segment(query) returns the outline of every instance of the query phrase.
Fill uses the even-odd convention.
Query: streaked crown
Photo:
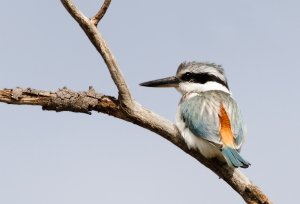
[[[214,63],[206,63],[198,62],[192,61],[194,62],[184,62],[180,64],[176,74],[176,78],[177,77],[183,81],[185,81],[197,83],[204,84],[208,82],[216,82],[221,84],[227,88],[229,89],[226,77],[224,71],[224,70],[221,66]]]

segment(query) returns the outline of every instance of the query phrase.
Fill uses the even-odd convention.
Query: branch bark
[[[189,149],[174,124],[158,115],[143,107],[135,101],[133,99],[115,59],[113,55],[97,28],[98,22],[101,20],[109,6],[110,0],[105,0],[101,8],[93,18],[89,19],[75,6],[71,0],[60,0],[70,14],[78,23],[102,57],[105,62],[113,80],[118,89],[119,93],[118,99],[98,93],[92,88],[87,91],[79,92],[75,92],[66,88],[63,88],[53,92],[49,91],[44,91],[28,88],[4,89],[0,90],[0,102],[19,105],[33,105],[42,106],[43,110],[63,111],[67,111],[91,114],[92,111],[101,112],[138,125],[151,131],[156,133],[169,141],[200,162],[215,173],[232,187],[236,192],[240,194],[247,203],[256,203],[267,204],[271,203],[268,197],[241,172],[237,169],[233,169],[218,160],[209,160],[203,157],[197,150]]]
[[[91,114],[91,111],[95,111],[100,112],[111,115],[124,120],[129,120],[121,109],[120,109],[118,100],[112,96],[108,96],[98,93],[91,87],[90,87],[88,91],[79,92],[75,92],[65,87],[54,92],[52,91],[45,91],[29,88],[19,88],[14,89],[4,89],[0,90],[0,102],[9,104],[22,105],[29,105],[42,106],[42,110],[50,110],[58,112],[65,111],[75,112],[82,113]]]

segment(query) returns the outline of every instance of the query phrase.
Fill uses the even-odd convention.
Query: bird
[[[180,63],[175,76],[140,83],[141,86],[150,87],[173,87],[182,94],[178,107],[176,118],[176,125],[181,135],[189,148],[198,149],[201,154],[208,159],[216,158],[232,168],[248,168],[251,164],[240,155],[241,148],[245,140],[246,128],[242,118],[241,112],[236,102],[233,98],[222,66],[214,63],[192,61]]]

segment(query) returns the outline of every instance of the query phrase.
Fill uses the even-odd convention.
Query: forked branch
[[[102,6],[95,16],[91,19],[91,20],[96,27],[101,19],[102,19],[106,12],[111,2],[111,0],[105,0]]]
[[[107,66],[111,76],[114,82],[118,89],[119,93],[119,98],[122,105],[127,107],[131,105],[133,101],[127,85],[115,59],[112,53],[108,47],[105,41],[98,30],[95,23],[102,18],[108,8],[110,1],[105,1],[99,12],[95,16],[92,20],[88,18],[75,6],[71,0],[61,0],[62,3],[67,10],[73,18],[77,21],[99,53],[100,53]]]
[[[105,96],[96,92],[91,87],[88,91],[80,92],[74,92],[66,88],[60,89],[54,92],[20,88],[12,89],[4,89],[0,90],[0,102],[11,104],[24,105],[36,105],[41,106],[46,110],[79,112],[89,114],[93,111],[102,112],[138,125],[158,134],[180,148],[185,152],[193,157],[210,169],[231,186],[236,192],[240,194],[247,203],[254,203],[267,204],[271,203],[267,196],[242,173],[236,169],[232,169],[226,165],[217,160],[209,160],[203,157],[198,151],[188,148],[175,125],[140,105],[132,99],[130,92],[114,57],[97,28],[98,23],[102,18],[110,5],[110,0],[105,0],[101,8],[93,18],[88,18],[75,6],[71,0],[60,0],[73,18],[77,21],[99,53],[100,53],[105,62],[113,80],[118,89],[119,93],[118,99],[110,96]]]

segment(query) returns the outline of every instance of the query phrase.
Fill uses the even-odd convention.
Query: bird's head
[[[223,68],[219,65],[212,63],[190,62],[184,62],[179,65],[176,76],[175,76],[154,80],[146,82],[140,84],[141,86],[152,87],[173,87],[183,94],[195,92],[197,93],[206,91],[215,90],[223,91],[227,93],[230,93],[225,74]]]

